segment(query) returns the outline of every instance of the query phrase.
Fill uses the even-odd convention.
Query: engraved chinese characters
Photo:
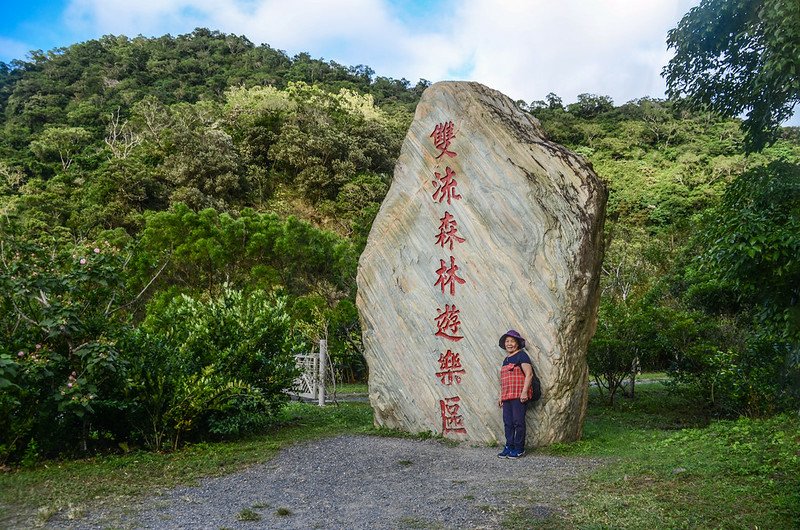
[[[467,434],[461,407],[461,398],[457,395],[444,397],[439,400],[442,423],[441,434],[446,435],[451,433],[460,434]],[[445,340],[457,342],[464,338],[460,333],[461,329],[460,313],[455,304],[445,304],[445,309],[438,308],[434,320],[436,327],[435,336]],[[447,165],[444,173],[434,172],[435,179],[431,182],[435,188],[432,198],[434,202],[441,204],[446,201],[451,207],[453,202],[463,199],[456,189],[458,184],[455,171]],[[459,353],[449,349],[438,358],[439,371],[435,374],[441,384],[447,386],[460,385],[465,371],[462,366]],[[449,297],[455,297],[457,285],[465,284],[466,280],[458,275],[459,268],[453,255],[449,255],[449,263],[444,259],[439,259],[439,268],[435,271],[437,278],[433,287],[440,287],[442,294],[449,293]],[[454,245],[464,243],[466,239],[458,235],[457,220],[449,211],[445,211],[439,221],[436,245],[453,252]],[[450,145],[456,136],[453,121],[447,121],[436,125],[430,136],[433,140],[434,148],[439,151],[437,160],[445,156],[455,158],[457,153],[449,150]]]
[[[445,338],[456,342],[464,338],[459,334],[461,323],[459,317],[460,312],[455,305],[445,304],[445,310],[438,309],[439,313],[435,320],[437,328],[435,336]]]
[[[440,220],[439,232],[437,235],[436,243],[443,248],[449,245],[449,250],[453,250],[454,243],[462,243],[466,240],[457,235],[458,229],[456,220],[448,211],[444,211],[444,215]]]
[[[448,121],[450,122],[437,124],[430,136],[433,139],[436,149],[440,151],[439,155],[435,158],[440,158],[444,155],[451,157],[455,157],[457,154],[448,150],[450,144],[455,137],[453,121]]]

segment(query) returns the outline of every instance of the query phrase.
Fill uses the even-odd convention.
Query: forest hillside
[[[355,268],[373,219],[391,182],[394,164],[418,99],[429,82],[381,77],[364,64],[353,67],[255,45],[242,37],[199,28],[190,34],[155,38],[107,36],[0,66],[0,463],[133,443],[160,449],[191,440],[235,436],[263,428],[278,409],[295,374],[293,355],[327,336],[337,377],[348,382],[366,379],[355,300]],[[797,406],[800,358],[797,348],[800,280],[800,130],[781,128],[778,140],[760,152],[747,154],[740,122],[686,109],[680,102],[646,98],[618,104],[603,95],[583,94],[570,104],[551,93],[543,100],[517,104],[540,120],[551,138],[584,156],[610,188],[600,322],[590,352],[590,372],[611,397],[641,368],[668,371],[675,382],[693,386],[710,413],[725,416],[769,414]]]

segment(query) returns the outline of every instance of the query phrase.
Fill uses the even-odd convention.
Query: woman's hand
[[[503,403],[502,399],[498,399],[498,406],[502,408],[503,404]]]
[[[519,398],[522,403],[525,403],[527,400],[528,402],[528,397],[527,392],[523,392],[520,396],[520,398]]]

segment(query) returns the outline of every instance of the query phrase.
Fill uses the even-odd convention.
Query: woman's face
[[[506,352],[512,353],[518,350],[518,344],[516,339],[510,336],[505,338],[504,344]]]

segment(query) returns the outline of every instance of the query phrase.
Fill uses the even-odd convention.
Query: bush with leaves
[[[149,446],[159,449],[167,443],[175,448],[185,438],[200,438],[210,435],[238,435],[263,426],[287,399],[286,390],[290,388],[297,374],[290,345],[290,323],[285,298],[262,291],[244,292],[224,286],[219,296],[199,298],[182,295],[160,304],[152,303],[150,313],[140,329],[130,337],[131,389],[141,409],[140,428]]]
[[[622,301],[615,302],[607,300],[602,303],[599,314],[597,330],[589,346],[587,357],[590,372],[601,392],[606,391],[612,405],[616,394],[626,380],[631,379],[632,386],[636,376],[637,368],[648,361],[647,357],[653,354],[652,348],[647,339],[654,333],[652,314],[644,305]]]
[[[597,331],[588,349],[589,370],[601,391],[606,390],[612,403],[618,390],[622,389],[632,397],[638,369],[670,370],[677,380],[698,382],[697,374],[706,374],[705,365],[707,353],[734,346],[737,337],[735,327],[730,327],[728,322],[715,319],[702,311],[685,307],[664,292],[659,284],[637,297],[626,300],[604,299],[601,304]],[[623,387],[627,380],[630,384],[627,388]]]
[[[791,409],[797,397],[792,394],[792,388],[797,388],[797,374],[791,379],[789,368],[790,352],[785,343],[774,341],[774,337],[756,335],[748,337],[742,345],[700,343],[684,351],[669,373],[676,382],[694,384],[712,411],[725,417],[770,415],[783,410]]]
[[[87,449],[90,439],[99,440],[114,437],[113,414],[107,414],[118,409],[118,389],[124,386],[124,361],[117,346],[118,334],[129,325],[118,311],[130,296],[124,277],[129,251],[106,241],[75,241],[62,231],[55,230],[51,233],[25,234],[12,225],[0,225],[0,357],[2,364],[0,379],[0,443],[5,449],[0,458],[16,458],[23,454],[27,445],[35,444],[43,454],[56,454],[64,450]]]

